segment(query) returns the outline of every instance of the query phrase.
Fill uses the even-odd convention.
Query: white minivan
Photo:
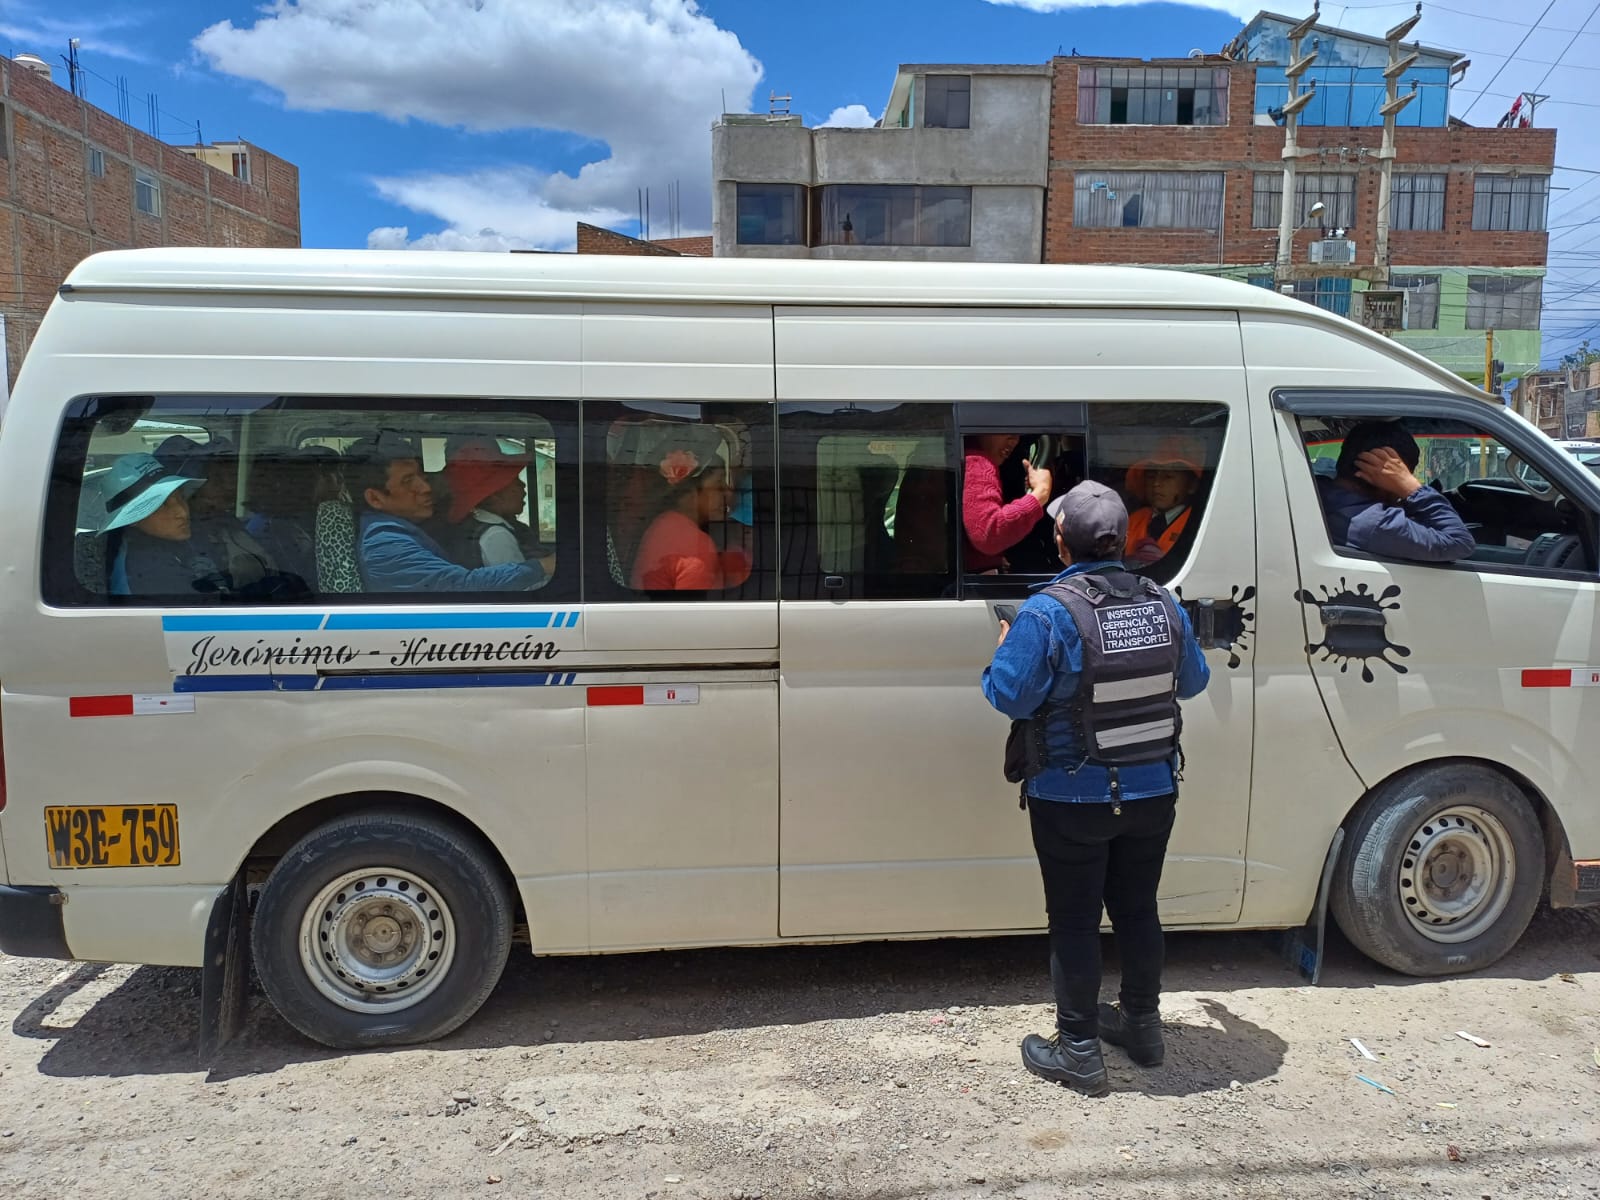
[[[1051,470],[1058,489],[1096,478],[1143,505],[1146,468],[1181,447],[1190,517],[1142,569],[1177,592],[1205,645],[1213,680],[1184,710],[1186,770],[1160,901],[1169,929],[1293,929],[1330,911],[1357,947],[1395,970],[1432,976],[1486,966],[1513,946],[1538,904],[1600,904],[1600,480],[1534,429],[1449,373],[1377,334],[1270,291],[1179,272],[1101,268],[305,251],[155,250],[98,254],[76,267],[41,325],[0,430],[0,732],[0,949],[15,955],[200,966],[207,1047],[231,1030],[250,959],[284,1019],[311,1038],[344,1048],[428,1040],[465,1022],[495,985],[519,926],[536,954],[990,934],[1038,929],[1044,910],[1027,824],[1000,769],[1006,726],[978,690],[1002,609],[1056,571],[1048,528],[1021,529],[997,566],[979,561],[963,528],[963,450],[984,433],[1017,435],[1001,486],[1020,495],[1024,457]],[[1385,560],[1332,542],[1318,497],[1348,432],[1372,419],[1399,423],[1475,537],[1476,552],[1447,566]]]

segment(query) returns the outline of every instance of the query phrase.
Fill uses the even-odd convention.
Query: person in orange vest
[[[1173,549],[1191,517],[1191,500],[1202,478],[1203,448],[1189,439],[1169,438],[1160,444],[1153,455],[1129,468],[1126,479],[1127,490],[1145,504],[1130,513],[1124,561],[1129,568],[1147,566],[1163,557]]]

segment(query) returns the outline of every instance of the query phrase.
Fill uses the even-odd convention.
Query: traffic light
[[[1486,386],[1487,391],[1498,394],[1502,391],[1504,380],[1503,376],[1504,364],[1502,360],[1492,359],[1490,363],[1490,376]]]

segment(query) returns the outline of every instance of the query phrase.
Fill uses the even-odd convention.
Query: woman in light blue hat
[[[191,539],[191,523],[186,493],[204,480],[173,473],[149,453],[123,455],[114,462],[102,480],[107,518],[100,532],[108,538],[109,592],[121,596],[183,596],[195,591],[215,591],[226,585],[213,562]]]

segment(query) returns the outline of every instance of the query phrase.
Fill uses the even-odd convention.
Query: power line
[[[1600,2],[1597,3],[1586,19],[1557,57],[1554,63],[1550,64],[1545,74],[1532,90],[1534,94],[1540,93],[1544,85],[1566,54],[1570,52],[1582,32],[1600,11]]]
[[[1554,6],[1555,0],[1550,1],[1533,26],[1529,28],[1512,52],[1501,64],[1485,89],[1492,88],[1494,84],[1520,51]],[[1480,93],[1462,116],[1463,121],[1470,116],[1477,103],[1482,99],[1484,93]]]

